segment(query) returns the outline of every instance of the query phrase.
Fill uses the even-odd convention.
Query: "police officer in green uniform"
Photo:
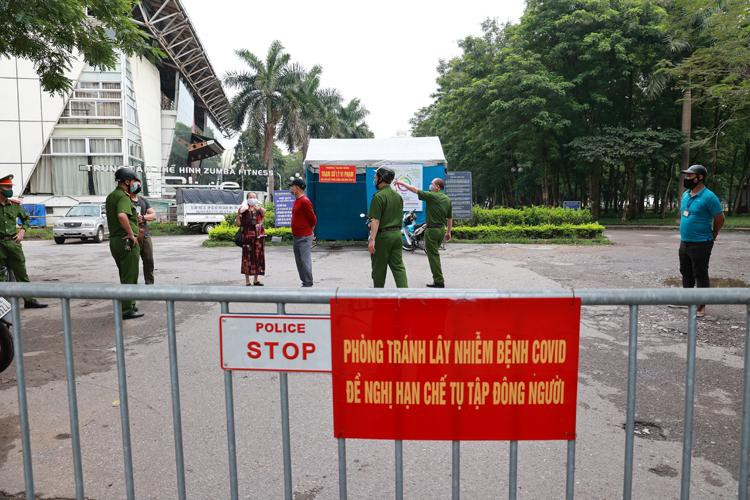
[[[13,273],[16,281],[21,282],[30,282],[26,269],[24,252],[21,243],[29,226],[30,219],[23,207],[10,199],[13,195],[13,175],[8,175],[0,179],[0,263]],[[46,308],[47,304],[40,303],[35,298],[24,298],[24,308]],[[21,227],[17,227],[17,221],[20,217]]]
[[[425,234],[425,248],[434,282],[425,286],[434,288],[445,288],[445,283],[440,262],[439,248],[443,240],[447,241],[451,240],[451,234],[453,221],[452,216],[452,206],[450,198],[444,192],[444,180],[436,177],[431,183],[428,192],[419,190],[415,187],[398,181],[394,184],[417,194],[419,199],[426,202],[426,218],[427,228]]]
[[[115,176],[117,183],[117,188],[107,196],[105,203],[107,220],[110,233],[110,251],[118,268],[121,284],[137,284],[139,272],[140,249],[137,238],[138,232],[138,222],[135,208],[129,195],[136,190],[140,183],[134,170],[123,166],[116,171]],[[128,319],[142,317],[144,313],[139,313],[134,300],[122,301],[122,319]]]
[[[378,190],[374,195],[371,202],[368,216],[371,220],[370,229],[370,236],[368,248],[371,256],[373,284],[375,288],[383,288],[385,283],[387,267],[390,268],[398,288],[408,288],[406,270],[402,258],[401,233],[400,235],[403,213],[403,201],[400,195],[389,186],[395,177],[395,171],[385,167],[379,167],[376,172],[374,181]]]

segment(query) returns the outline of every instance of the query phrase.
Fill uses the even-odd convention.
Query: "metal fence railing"
[[[0,283],[0,295],[11,299],[13,307],[13,334],[16,357],[16,376],[26,498],[33,499],[35,494],[23,349],[23,330],[20,311],[20,300],[24,295],[61,300],[69,417],[71,430],[76,499],[84,499],[83,475],[71,327],[71,299],[99,299],[112,300],[115,330],[117,376],[119,385],[121,431],[127,499],[135,499],[131,445],[131,432],[122,320],[119,314],[122,300],[165,301],[171,384],[171,398],[178,498],[187,498],[176,337],[175,302],[209,302],[221,304],[221,313],[227,314],[231,303],[276,303],[278,314],[284,314],[286,304],[327,304],[333,298],[445,298],[459,300],[486,298],[559,298],[580,297],[584,306],[629,305],[628,373],[623,482],[623,498],[632,498],[636,390],[638,321],[639,305],[688,305],[687,356],[680,498],[689,499],[693,442],[697,321],[696,316],[697,304],[725,304],[746,305],[743,399],[739,450],[738,495],[739,499],[748,499],[748,473],[750,445],[750,289],[597,289],[550,291],[451,290],[297,289],[247,289],[238,287],[158,286],[75,284]],[[233,372],[225,370],[224,375],[230,498],[238,499],[237,451],[235,434]],[[282,443],[285,499],[293,499],[288,385],[287,373],[280,373]],[[515,498],[517,493],[518,443],[512,440],[509,444],[509,498]],[[575,440],[567,442],[566,498],[574,498]],[[342,499],[347,497],[346,441],[338,440],[339,494]],[[395,489],[397,498],[403,497],[403,442],[395,441]],[[460,442],[452,442],[452,498],[458,498],[460,485]]]

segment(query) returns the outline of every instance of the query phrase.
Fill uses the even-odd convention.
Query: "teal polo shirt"
[[[694,195],[687,189],[683,194],[680,207],[680,237],[682,241],[689,242],[704,242],[713,240],[713,220],[715,216],[722,213],[723,211],[719,198],[710,190],[704,187],[701,191]]]

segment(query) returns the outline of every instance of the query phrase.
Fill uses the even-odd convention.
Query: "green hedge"
[[[210,230],[208,234],[210,240],[217,241],[234,241],[235,234],[239,228],[234,225],[234,221],[232,219],[232,224],[222,223]],[[291,228],[287,227],[283,227],[281,228],[270,228],[266,229],[267,237],[280,236],[284,239],[291,239]]]
[[[196,232],[185,226],[183,226],[175,222],[153,222],[148,225],[150,233],[154,236],[179,235],[190,234]]]
[[[597,223],[575,225],[571,224],[562,224],[558,225],[546,224],[532,226],[512,225],[503,226],[493,225],[469,226],[461,226],[453,228],[452,234],[454,238],[462,240],[507,239],[523,238],[536,239],[575,238],[595,238],[601,236],[604,227]]]
[[[264,228],[274,228],[274,206],[272,202],[265,204],[266,211],[264,221]],[[235,220],[237,213],[226,214],[224,220],[230,226],[235,224]]]
[[[475,206],[472,211],[472,216],[470,220],[461,221],[459,226],[525,226],[560,225],[565,224],[576,225],[587,224],[593,222],[591,214],[588,209],[575,210],[549,207],[527,207],[518,209],[510,208],[500,208],[484,209]]]

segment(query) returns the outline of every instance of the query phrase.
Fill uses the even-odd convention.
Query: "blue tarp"
[[[27,213],[30,217],[30,226],[35,227],[46,227],[46,208],[44,204],[22,204],[22,206]]]

